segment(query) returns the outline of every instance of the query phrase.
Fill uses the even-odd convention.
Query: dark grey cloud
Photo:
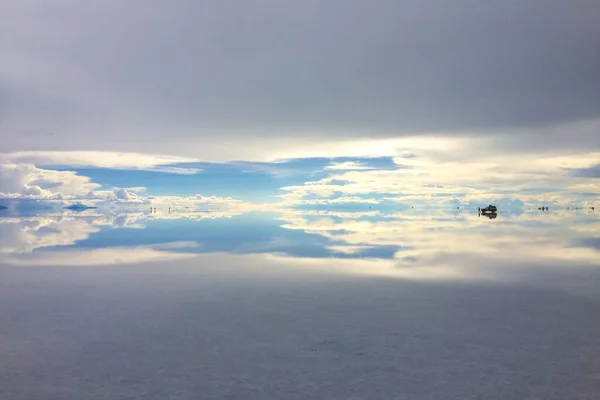
[[[83,148],[111,150],[168,150],[175,139],[216,141],[286,137],[308,132],[321,138],[392,136],[417,132],[465,132],[472,135],[490,131],[499,136],[533,128],[542,137],[545,127],[600,118],[600,2],[590,0],[501,1],[383,0],[368,2],[353,0],[283,2],[277,0],[143,1],[9,0],[0,7],[0,119],[1,150]],[[585,140],[595,143],[588,132]],[[555,146],[565,147],[562,138]]]
[[[587,168],[582,168],[570,169],[569,171],[573,176],[587,178],[600,178],[600,164]]]

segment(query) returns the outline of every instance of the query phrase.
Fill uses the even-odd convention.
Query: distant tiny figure
[[[592,206],[591,209],[592,211],[595,210],[595,207]]]

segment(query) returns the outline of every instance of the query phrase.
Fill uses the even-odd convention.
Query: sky
[[[235,210],[316,209],[352,211],[376,208],[475,207],[493,202],[508,210],[542,206],[564,207],[600,205],[600,3],[593,0],[504,1],[500,2],[389,0],[362,1],[348,0],[285,2],[273,0],[222,1],[56,0],[50,2],[10,0],[0,3],[0,202],[13,211],[36,207],[58,208],[76,202],[99,207]]]

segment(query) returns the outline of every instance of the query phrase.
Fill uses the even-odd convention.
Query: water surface
[[[0,217],[0,398],[14,399],[424,399],[596,399],[600,383],[600,214],[577,211],[501,213],[494,219],[463,211],[344,212],[291,210],[281,213],[114,213],[92,210],[79,213]]]

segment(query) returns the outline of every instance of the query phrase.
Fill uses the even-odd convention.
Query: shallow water
[[[10,399],[554,399],[598,399],[600,383],[600,213],[574,211],[501,213],[494,219],[467,212],[418,211],[378,212],[295,211],[231,215],[215,213],[108,213],[90,209],[84,213],[0,217],[0,399]]]

